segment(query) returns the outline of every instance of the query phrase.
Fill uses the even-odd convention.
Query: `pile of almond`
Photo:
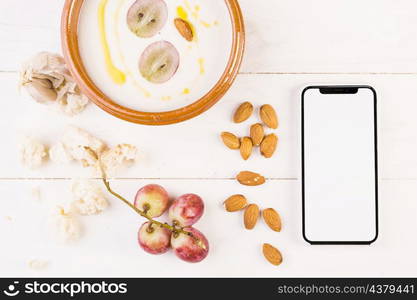
[[[236,194],[231,196],[224,201],[224,205],[227,212],[236,212],[244,210],[244,214],[243,218],[244,222],[244,225],[247,230],[252,230],[256,225],[260,217],[261,210],[257,204],[249,204],[245,196],[240,194]],[[275,209],[272,208],[262,209],[262,218],[269,228],[276,232],[280,232],[282,227],[281,218],[279,214]],[[282,256],[281,252],[270,244],[265,243],[263,246],[263,253],[266,259],[272,264],[279,266],[282,262]]]
[[[278,142],[278,137],[273,133],[265,134],[265,130],[264,125],[271,129],[277,129],[279,124],[277,115],[275,110],[271,105],[267,104],[260,107],[259,114],[263,124],[259,123],[253,124],[250,128],[250,135],[240,138],[229,132],[223,132],[221,136],[223,143],[229,148],[235,150],[240,150],[241,157],[246,161],[252,154],[254,147],[259,147],[261,155],[267,158],[271,158],[274,154],[277,148]],[[256,225],[260,217],[261,211],[258,205],[249,203],[244,195],[238,194],[231,196],[223,202],[227,212],[236,212],[244,210],[243,218],[245,229],[252,230]],[[258,186],[264,184],[266,180],[261,174],[249,171],[243,171],[236,175],[236,179],[240,184],[248,186]],[[280,232],[282,226],[281,217],[275,209],[272,208],[262,209],[262,217],[265,223],[275,232]],[[253,113],[254,109],[253,105],[249,102],[244,102],[238,108],[234,114],[233,119],[234,123],[241,123],[249,119]],[[272,265],[279,265],[282,263],[282,256],[279,250],[267,243],[265,243],[262,250],[265,257]]]
[[[261,106],[259,114],[263,124],[259,123],[253,124],[250,128],[249,136],[239,138],[231,132],[223,132],[221,135],[223,142],[227,147],[233,150],[240,150],[241,157],[246,161],[252,154],[254,147],[259,147],[261,155],[262,155],[266,158],[271,158],[277,149],[278,141],[278,137],[273,133],[269,134],[265,134],[264,125],[271,129],[278,129],[278,118],[276,112],[272,106],[268,104]],[[233,120],[236,123],[241,123],[247,120],[253,113],[254,107],[250,102],[244,102],[239,106],[234,115]]]
[[[225,200],[224,204],[226,211],[231,212],[236,212],[245,209],[244,216],[244,224],[245,228],[249,230],[253,229],[256,225],[258,221],[260,214],[260,210],[257,204],[249,204],[245,196],[240,194],[236,194],[231,196]],[[265,222],[273,231],[280,232],[281,230],[281,219],[278,213],[272,208],[267,208],[262,211],[262,216]]]

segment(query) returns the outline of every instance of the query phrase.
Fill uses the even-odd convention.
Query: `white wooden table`
[[[314,1],[274,0],[240,0],[247,26],[247,49],[243,66],[234,86],[221,102],[202,116],[184,123],[167,127],[149,127],[130,124],[111,117],[92,105],[82,114],[74,118],[63,117],[20,96],[17,89],[18,70],[25,59],[42,50],[60,52],[59,22],[64,0],[1,0],[0,5],[0,83],[2,103],[0,119],[2,138],[0,157],[0,233],[1,239],[0,276],[215,276],[249,276],[270,277],[299,276],[417,276],[417,2],[413,0],[326,0]],[[379,95],[380,163],[380,237],[372,246],[310,246],[301,237],[301,223],[299,121],[300,91],[309,84],[368,84],[374,86]],[[82,218],[85,229],[85,236],[75,245],[67,246],[54,243],[46,233],[45,220],[52,206],[70,201],[69,185],[71,178],[89,174],[76,166],[62,167],[50,164],[38,171],[29,171],[20,166],[17,156],[17,135],[31,133],[51,144],[68,124],[75,124],[112,143],[127,142],[137,145],[144,155],[139,163],[113,182],[114,188],[132,199],[138,188],[148,183],[163,184],[174,196],[191,191],[199,194],[206,200],[206,214],[196,226],[207,235],[211,243],[211,253],[204,262],[194,265],[179,261],[172,253],[162,256],[149,256],[138,248],[135,232],[143,221],[117,200],[111,198],[111,208],[101,215]],[[281,120],[279,154],[269,161],[257,155],[244,163],[237,153],[225,149],[219,138],[219,132],[226,130],[244,135],[248,127],[231,123],[231,112],[244,99],[259,105],[270,102],[278,109]],[[223,200],[233,193],[243,193],[262,207],[273,207],[280,211],[284,224],[282,233],[274,233],[261,223],[252,231],[244,231],[240,214],[226,214],[221,206]],[[270,179],[262,188],[244,188],[231,179],[242,169],[259,171]],[[276,269],[262,258],[261,246],[264,241],[280,247],[285,262]],[[30,259],[43,259],[49,261],[48,268],[35,272],[27,266]],[[30,195],[31,187],[41,188],[41,202],[34,201]]]

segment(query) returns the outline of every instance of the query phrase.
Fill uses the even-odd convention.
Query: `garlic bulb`
[[[58,55],[46,52],[41,52],[24,64],[21,74],[20,85],[24,87],[30,96],[37,102],[45,104],[52,103],[56,105],[61,112],[71,116],[79,113],[84,110],[89,101],[81,92],[71,75],[65,64],[64,59]]]
[[[49,81],[45,79],[41,79],[33,78],[32,81],[28,82],[24,85],[26,89],[31,96],[34,100],[40,103],[44,103],[52,101],[55,101],[57,98],[57,93],[52,87],[50,81]]]

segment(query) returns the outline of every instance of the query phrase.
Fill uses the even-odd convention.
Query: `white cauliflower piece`
[[[62,98],[59,100],[57,102],[59,106],[61,111],[68,115],[73,116],[78,114],[84,110],[89,101],[87,97],[81,94],[68,94],[66,98]]]
[[[108,207],[108,202],[101,188],[95,182],[88,180],[78,180],[73,183],[72,188],[73,201],[71,204],[72,209],[82,215],[92,215],[100,213]]]
[[[135,162],[138,156],[138,150],[135,146],[127,144],[120,144],[110,149],[107,146],[103,141],[93,136],[86,131],[74,126],[69,126],[64,133],[60,141],[53,146],[49,151],[49,155],[52,161],[59,163],[68,163],[74,160],[81,162],[84,167],[92,167],[95,169],[98,176],[102,176],[102,170],[104,171],[106,176],[109,177],[115,176],[116,174],[122,167]]]
[[[98,157],[106,148],[106,144],[100,139],[96,138],[86,131],[81,129],[74,126],[69,126],[65,132],[61,141],[72,156],[76,160],[81,161],[85,164],[90,165],[94,165],[97,161],[96,154]],[[92,150],[96,155],[88,151],[88,148]]]
[[[20,76],[20,85],[25,88],[31,97],[37,102],[45,104],[54,104],[64,113],[71,116],[79,113],[84,110],[89,101],[81,92],[66,66],[64,58],[59,55],[46,52],[41,52],[24,64]]]
[[[20,144],[20,159],[22,164],[26,167],[33,169],[39,168],[42,164],[47,156],[47,150],[46,146],[36,139],[32,137],[24,137]]]
[[[76,160],[81,162],[84,167],[93,167],[97,166],[99,157],[95,151],[91,151],[93,150],[87,146],[80,146],[72,149],[72,154]]]
[[[127,144],[120,144],[115,147],[111,149],[106,149],[100,157],[101,166],[108,177],[115,176],[119,169],[128,164],[136,161],[138,156],[138,150],[135,146]]]
[[[98,158],[103,151],[107,148],[106,144],[100,139],[96,138],[86,131],[71,125],[65,131],[61,140],[50,149],[50,156],[52,161],[59,163],[68,163],[73,160],[80,161],[84,167],[97,166]]]
[[[67,243],[69,242],[73,242],[79,239],[81,235],[82,230],[81,225],[75,215],[70,212],[66,212],[62,206],[58,206],[53,216],[51,221],[55,235],[55,236],[59,241]]]
[[[74,160],[73,156],[71,155],[69,151],[62,142],[58,142],[49,149],[49,156],[51,160],[52,161],[56,163],[63,164],[67,164]]]

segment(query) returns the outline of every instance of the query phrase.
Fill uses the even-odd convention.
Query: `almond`
[[[245,160],[246,160],[251,156],[253,147],[252,141],[249,137],[245,137],[241,139],[240,151],[241,157]]]
[[[232,195],[232,196],[225,200],[224,204],[227,212],[234,212],[239,211],[243,209],[247,206],[247,200],[243,195],[237,194],[236,195]]]
[[[250,204],[246,209],[244,215],[244,224],[246,229],[250,230],[254,228],[258,220],[259,216],[259,207],[255,204]]]
[[[260,174],[248,171],[241,171],[236,177],[237,180],[243,185],[252,186],[256,186],[261,185],[265,183],[265,178],[261,175]]]
[[[281,230],[281,219],[278,213],[272,208],[267,208],[269,209],[264,209],[262,213],[265,223],[273,230],[277,232],[280,232]]]
[[[252,141],[255,146],[259,146],[264,138],[264,129],[262,125],[263,124],[258,123],[257,124],[253,124],[250,129],[250,134]]]
[[[263,246],[263,253],[266,259],[272,264],[277,266],[281,264],[283,259],[281,254],[280,251],[271,245],[267,243],[264,243]]]
[[[193,31],[190,24],[186,21],[180,18],[176,18],[174,21],[175,26],[179,32],[186,40],[191,42],[193,39]]]
[[[233,119],[235,123],[240,123],[245,121],[252,115],[253,111],[253,105],[249,102],[244,102],[239,106],[234,115]]]
[[[271,158],[275,152],[277,148],[278,141],[278,137],[274,134],[270,134],[266,136],[262,142],[260,148],[261,154],[266,158]]]
[[[274,109],[271,105],[267,104],[265,105],[263,105],[260,110],[260,116],[262,121],[270,128],[274,129],[278,128],[278,118],[276,113]]]
[[[224,144],[229,148],[233,150],[239,149],[241,144],[239,138],[233,134],[228,132],[222,132],[221,137],[223,141]]]

